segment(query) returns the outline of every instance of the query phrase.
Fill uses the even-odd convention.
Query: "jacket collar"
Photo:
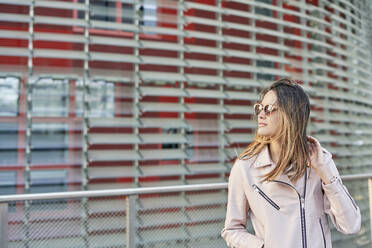
[[[258,168],[258,167],[262,167],[272,165],[274,165],[274,162],[271,160],[269,150],[268,145],[266,145],[257,156],[254,166]]]

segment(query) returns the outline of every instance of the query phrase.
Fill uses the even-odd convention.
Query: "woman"
[[[326,214],[330,217],[337,230],[345,234],[350,234],[359,232],[361,224],[360,210],[343,184],[330,153],[321,146],[315,138],[305,135],[310,112],[309,98],[298,84],[288,79],[281,79],[262,91],[260,101],[254,105],[254,112],[257,117],[258,125],[255,139],[237,158],[231,170],[228,185],[228,198],[225,225],[220,235],[225,239],[229,247],[240,248],[313,248],[332,247],[329,224]],[[250,233],[246,230],[247,214],[250,218],[256,234]]]

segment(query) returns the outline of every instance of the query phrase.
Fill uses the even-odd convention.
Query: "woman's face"
[[[270,113],[266,114],[264,110],[261,110],[257,117],[258,125],[257,134],[261,136],[270,137],[271,137],[278,133],[279,131],[280,126],[279,121],[279,114],[280,114],[278,110],[277,99],[276,93],[272,90],[269,90],[265,95],[261,103],[264,108],[267,105],[275,105],[274,110]]]

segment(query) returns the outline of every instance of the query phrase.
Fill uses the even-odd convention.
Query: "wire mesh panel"
[[[183,247],[187,248],[200,247],[227,247],[225,242],[220,235],[224,226],[226,209],[227,190],[210,187],[208,190],[200,188],[194,191],[184,192],[140,194],[132,196],[133,204],[129,204],[128,198],[121,196],[83,198],[78,200],[61,199],[57,200],[39,200],[10,202],[8,212],[8,239],[9,247],[33,247],[37,248],[46,247],[95,247],[99,248],[124,247]],[[369,217],[369,205],[364,203],[369,201],[367,182],[346,181],[346,185],[361,210],[362,218],[362,227],[359,233],[348,236],[338,232],[331,223],[332,240],[334,246],[341,247],[369,247],[371,241]],[[255,233],[248,217],[246,227],[248,232]]]
[[[70,200],[66,199],[56,200],[37,200],[22,202],[11,203],[9,209],[9,222],[8,233],[9,247],[17,247],[21,248],[25,247],[44,248],[52,247],[61,248],[90,247],[103,248],[126,247],[126,211],[125,198],[121,197],[105,197],[103,198],[93,198],[77,200]]]
[[[9,247],[77,247],[84,244],[82,229],[83,225],[81,214],[82,216],[81,201],[79,200],[70,201],[62,199],[63,200],[40,200],[21,202],[17,202],[10,205],[8,237],[9,237]]]
[[[138,225],[138,230],[139,242],[135,247],[227,247],[223,239],[221,238],[220,233],[223,227],[226,208],[223,198],[226,196],[224,191],[209,191],[205,192],[198,192],[183,194],[179,193],[175,194],[147,195],[139,198]]]

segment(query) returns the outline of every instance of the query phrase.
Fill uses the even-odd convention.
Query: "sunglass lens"
[[[254,111],[255,115],[259,115],[259,113],[260,113],[262,109],[262,105],[260,104],[255,104],[254,107]]]
[[[265,114],[267,115],[271,113],[271,108],[272,110],[271,105],[265,105],[264,110]]]

